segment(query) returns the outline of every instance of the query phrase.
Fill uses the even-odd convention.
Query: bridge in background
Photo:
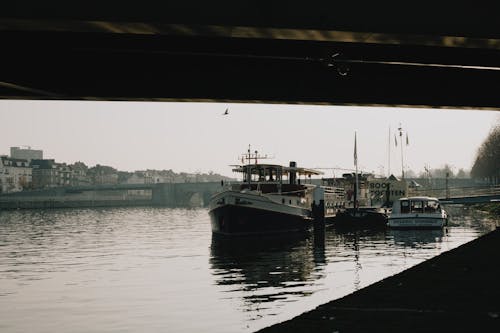
[[[488,203],[500,203],[500,186],[478,186],[472,187],[455,187],[436,189],[429,189],[415,190],[411,191],[411,196],[420,196],[418,195],[436,197],[444,204],[465,204]]]
[[[416,2],[403,6],[377,1],[363,4],[346,1],[262,1],[246,0],[192,1],[110,0],[97,2],[52,0],[22,0],[3,2],[0,14],[0,37],[2,44],[0,67],[0,98],[23,99],[162,101],[198,101],[374,105],[488,109],[500,109],[500,28],[496,11],[484,6],[457,3],[424,5]]]
[[[459,197],[441,198],[439,199],[441,203],[446,204],[466,204],[489,203],[500,203],[500,194],[496,194],[498,195],[483,195],[475,196]]]
[[[59,187],[41,190],[19,192],[0,195],[0,208],[6,209],[31,208],[101,207],[128,206],[140,206],[197,207],[207,205],[211,196],[221,188],[221,182],[205,182],[203,183],[172,183],[138,184],[99,185],[66,187]]]

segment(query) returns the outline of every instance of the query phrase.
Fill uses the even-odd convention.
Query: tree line
[[[488,136],[479,148],[477,154],[475,161],[471,170],[471,174],[473,178],[485,180],[493,184],[500,184],[500,122],[492,128]]]

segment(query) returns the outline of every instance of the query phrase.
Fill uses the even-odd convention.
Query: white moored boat
[[[447,214],[440,204],[438,199],[433,197],[409,197],[405,198],[401,198],[394,202],[391,213],[388,218],[388,226],[392,228],[406,228],[410,229],[415,228],[442,228],[447,222]]]

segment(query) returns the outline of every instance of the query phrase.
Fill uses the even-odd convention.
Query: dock
[[[500,332],[500,228],[494,231],[466,244],[428,260],[400,273],[387,278],[344,297],[325,304],[292,319],[258,331],[263,333],[282,332],[385,332]]]

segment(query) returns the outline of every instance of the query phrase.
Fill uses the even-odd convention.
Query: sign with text
[[[381,205],[385,203],[387,199],[387,194],[389,194],[389,201],[392,202],[399,199],[399,198],[407,196],[408,190],[408,186],[406,181],[402,180],[401,181],[382,179],[374,179],[369,181],[369,187],[371,202],[372,205]]]

